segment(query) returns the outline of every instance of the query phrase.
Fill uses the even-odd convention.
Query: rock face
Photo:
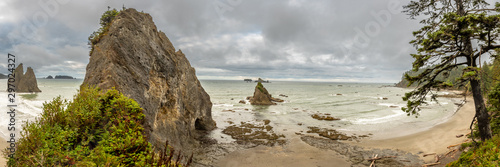
[[[203,131],[215,129],[215,123],[211,115],[212,104],[209,96],[202,87],[195,74],[195,70],[181,51],[177,51],[163,32],[159,32],[150,15],[138,12],[134,9],[127,9],[120,12],[111,23],[109,30],[94,47],[86,70],[86,75],[83,84],[100,87],[102,89],[110,89],[114,87],[127,96],[137,101],[144,110],[145,117],[144,128],[150,142],[157,148],[163,148],[166,140],[177,149],[189,150],[199,145],[197,139]]]
[[[277,103],[272,102],[272,98],[273,99],[269,93],[268,93],[267,89],[263,86],[261,82],[258,82],[257,86],[255,88],[254,94],[252,98],[250,98],[250,103],[253,105],[274,105]]]
[[[36,77],[32,68],[30,67],[27,68],[27,72],[25,74],[24,71],[23,65],[22,63],[15,69],[14,73],[15,77],[15,81],[14,84],[16,92],[41,92],[41,91],[38,87]]]

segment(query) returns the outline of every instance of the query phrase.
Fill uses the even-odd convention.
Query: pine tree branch
[[[470,9],[472,10],[467,10],[467,13],[472,12],[476,13],[481,12],[486,12],[484,11],[488,12],[492,11],[495,12],[499,12],[495,9]]]
[[[474,59],[478,58],[478,57],[487,52],[493,49],[495,49],[500,48],[500,45],[487,45],[489,46],[485,46],[481,47],[480,51],[474,55]]]

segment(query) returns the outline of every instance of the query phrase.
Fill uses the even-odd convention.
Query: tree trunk
[[[482,141],[485,141],[486,139],[490,139],[492,135],[490,126],[489,115],[485,106],[484,100],[482,94],[480,84],[478,79],[474,78],[470,79],[470,83],[474,100],[476,113],[476,117],[478,122],[478,126],[480,135]],[[463,48],[462,53],[466,55],[471,55],[467,57],[468,66],[473,67],[477,67],[476,59],[473,55],[474,51],[473,50],[470,36],[461,36],[461,40],[463,44]],[[455,0],[457,7],[457,14],[460,16],[465,16],[467,15],[465,11],[463,1],[461,0]],[[458,27],[465,26],[460,24],[459,24]]]
[[[481,91],[479,82],[477,79],[474,79],[470,80],[474,102],[475,103],[476,115],[478,122],[478,127],[480,135],[482,141],[484,141],[491,138],[492,135],[491,132],[490,124],[489,115],[485,106],[484,100]]]

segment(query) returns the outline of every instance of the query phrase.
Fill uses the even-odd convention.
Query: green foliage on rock
[[[258,88],[263,94],[265,92],[263,84],[261,82],[257,82],[259,83],[256,85],[257,90]]]
[[[100,19],[100,23],[101,27],[96,31],[93,32],[88,38],[88,46],[89,44],[91,48],[91,52],[93,51],[94,47],[94,45],[98,43],[105,34],[109,31],[109,27],[110,27],[113,20],[120,12],[115,9],[111,9],[113,10],[109,10],[103,13]]]
[[[104,93],[97,88],[90,88],[82,85],[81,89],[71,102],[57,97],[51,101],[43,104],[43,114],[33,122],[27,122],[23,127],[22,136],[17,143],[17,149],[13,158],[9,158],[8,162],[9,166],[151,166],[156,164],[152,157],[154,154],[152,146],[147,140],[144,135],[142,124],[144,120],[144,115],[138,103],[113,89]]]

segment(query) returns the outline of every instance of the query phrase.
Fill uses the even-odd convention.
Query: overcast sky
[[[34,68],[37,77],[45,77],[49,75],[70,75],[83,79],[89,58],[89,50],[86,38],[99,27],[99,18],[108,7],[120,9],[124,6],[148,13],[152,16],[159,30],[165,33],[177,49],[181,49],[197,72],[198,79],[239,79],[260,77],[271,80],[297,80],[347,82],[376,82],[393,83],[399,81],[403,72],[410,69],[412,60],[410,54],[416,51],[409,43],[413,38],[412,32],[419,28],[418,20],[411,20],[400,10],[410,1],[388,0],[317,0],[313,1],[299,0],[181,0],[147,1],[87,0],[83,1],[69,0],[48,0],[32,1],[37,3],[29,3],[19,0],[1,0],[0,5],[0,54],[4,55],[0,65],[0,73],[6,73],[7,53],[16,54],[17,62]]]

